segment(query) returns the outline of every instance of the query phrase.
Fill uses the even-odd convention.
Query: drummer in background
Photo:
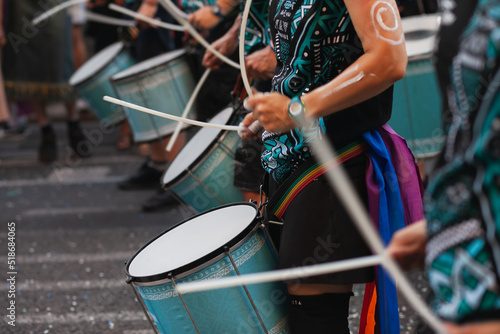
[[[426,220],[398,232],[388,248],[389,253],[406,269],[425,267],[432,292],[431,305],[435,314],[447,322],[450,334],[489,334],[500,333],[500,222],[499,207],[500,133],[499,82],[500,54],[498,33],[500,26],[498,15],[500,8],[500,1],[464,1],[450,0],[442,5],[442,19],[434,62],[443,100],[442,112],[446,136],[445,145],[429,183],[425,199]]]
[[[50,102],[64,102],[67,110],[69,146],[67,153],[82,157],[87,157],[91,154],[92,149],[82,132],[79,121],[79,117],[75,104],[75,94],[68,81],[75,69],[71,31],[71,20],[66,11],[58,13],[39,26],[32,25],[26,18],[33,18],[36,14],[46,10],[40,3],[29,0],[17,0],[8,2],[5,18],[6,22],[6,33],[9,37],[10,41],[3,49],[2,61],[6,92],[8,99],[17,102],[27,102],[35,112],[41,131],[41,142],[38,153],[39,162],[50,163],[57,160],[58,154],[56,136],[46,112],[46,104]]]
[[[227,64],[223,63],[212,71],[204,84],[201,88],[195,103],[197,116],[198,120],[206,121],[228,106],[232,101],[231,93],[235,85],[240,71]],[[218,39],[231,29],[237,16],[237,8],[226,8],[226,12],[218,11],[218,5],[208,6],[203,6],[204,2],[193,0],[180,0],[179,4],[182,9],[189,13],[188,20],[195,28],[201,32],[209,43],[211,43]],[[187,41],[188,47],[188,53],[191,57],[191,67],[197,80],[206,70],[202,65],[205,47],[191,39]],[[238,62],[238,53],[235,51],[226,55],[233,61]],[[209,9],[212,8],[213,12]]]
[[[142,205],[142,211],[154,211],[178,202],[172,196],[161,188],[161,177],[169,164],[186,141],[186,133],[182,132],[179,136],[172,150],[169,152],[165,149],[168,143],[168,138],[159,139],[150,143],[148,156],[139,169],[127,179],[118,184],[119,189],[124,190],[156,190],[156,193],[148,199]],[[138,62],[140,62],[176,49],[174,36],[170,31],[163,29],[159,29],[143,21],[137,21],[138,30],[134,40],[132,51]],[[131,8],[137,10],[138,13],[152,18],[155,17],[165,22],[173,23],[173,18],[158,4],[157,0],[144,0],[146,1],[135,0],[130,4]],[[105,0],[97,0],[95,5],[102,5],[109,2]]]
[[[245,64],[248,77],[254,80],[253,88],[260,92],[271,92],[271,82],[276,64],[275,52],[269,44],[269,30],[267,14],[268,0],[252,1],[251,14],[248,19],[245,37]],[[260,163],[260,155],[263,149],[261,138],[256,138],[241,141],[235,155],[234,186],[241,190],[245,201],[259,201],[260,195],[260,188],[264,175],[264,171]],[[212,44],[213,48],[227,56],[233,53],[238,49],[241,19],[239,15],[233,26],[226,34]],[[212,69],[217,69],[223,61],[209,50],[206,50],[203,60],[203,66]],[[191,17],[192,21],[198,20],[198,25],[210,22],[210,18],[214,16],[211,10],[200,10],[197,17]],[[239,4],[236,0],[232,5],[228,5],[228,1],[215,2],[215,6],[219,6],[223,12],[227,12],[226,6],[231,8],[244,5],[244,3]],[[204,13],[209,19],[202,18],[200,13]],[[239,100],[240,105],[244,102]],[[210,8],[209,5],[203,8]]]
[[[368,209],[368,200],[389,200],[387,207],[376,208],[384,215],[373,215],[379,227],[397,229],[422,217],[418,175],[409,149],[405,146],[401,153],[390,155],[387,143],[394,144],[402,141],[384,126],[391,116],[393,83],[404,76],[407,63],[405,43],[396,1],[360,0],[328,1],[323,0],[290,2],[271,0],[269,4],[269,17],[272,40],[278,62],[270,94],[257,94],[247,100],[253,111],[244,119],[244,125],[249,126],[257,119],[266,130],[262,135],[265,148],[261,158],[270,180],[270,197],[280,190],[281,185],[290,181],[298,181],[297,171],[313,162],[315,153],[308,144],[311,140],[327,140],[340,152],[346,152],[352,148],[358,153],[342,163],[356,191]],[[315,263],[322,263],[372,255],[336,193],[331,189],[324,175],[310,181],[289,204],[283,216],[284,224],[278,258],[278,267],[282,269]],[[375,313],[378,317],[376,323],[382,333],[400,333],[395,286],[384,278],[382,269],[375,275],[372,267],[345,272],[312,277],[288,284],[291,301],[289,319],[291,333],[349,333],[348,323],[349,305],[353,283],[377,282],[377,297],[381,302]],[[406,160],[413,167],[409,183],[399,189],[397,181],[389,193],[383,194],[383,184],[379,182],[379,193],[367,187],[367,180],[373,180],[373,171],[381,180],[399,174],[379,172],[381,168],[395,168],[394,158]],[[406,198],[408,191],[416,196],[410,202],[415,208],[404,208],[403,201],[387,195],[400,194]],[[401,215],[416,209],[406,220]],[[392,220],[391,215],[397,212],[401,219]]]

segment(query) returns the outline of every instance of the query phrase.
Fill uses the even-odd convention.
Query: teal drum
[[[435,15],[407,17],[402,20],[403,28],[405,35],[408,58],[408,64],[405,78],[397,82],[394,86],[394,93],[393,112],[389,125],[399,134],[406,139],[409,147],[417,158],[431,157],[437,154],[442,148],[444,141],[443,123],[441,113],[441,97],[436,75],[431,59],[436,34],[439,27],[439,16]]]
[[[88,103],[99,119],[107,124],[113,125],[122,121],[126,118],[124,111],[120,106],[113,105],[103,100],[104,95],[115,97],[113,88],[109,80],[114,75],[132,66],[136,63],[123,42],[116,42],[97,53],[86,62],[74,73],[69,82]]]
[[[181,116],[188,101],[194,89],[195,83],[189,66],[187,62],[184,50],[175,50],[143,61],[130,68],[115,75],[110,79],[119,99],[145,107],[176,116]],[[147,142],[157,140],[172,134],[178,122],[130,109],[125,107],[125,112],[131,127],[135,142]]]
[[[193,137],[178,153],[162,177],[162,184],[165,189],[170,192],[191,211],[198,213],[226,204],[244,201],[241,191],[233,186],[234,172],[233,161],[240,139],[236,131],[228,131],[205,127],[199,130]],[[231,108],[226,108],[211,119],[210,123],[226,125],[233,124],[240,119]]]
[[[197,333],[277,333],[289,333],[287,323],[287,309],[288,297],[284,282],[275,282],[204,291],[195,293],[181,294],[176,289],[176,284],[207,280],[217,280],[221,278],[272,270],[276,269],[276,252],[260,216],[257,207],[250,203],[236,203],[211,210],[184,221],[164,232],[141,248],[126,265],[127,275],[155,330],[160,333],[184,334]]]

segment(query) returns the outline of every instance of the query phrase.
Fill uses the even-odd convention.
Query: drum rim
[[[203,212],[195,215],[180,222],[162,232],[142,246],[125,264],[125,269],[129,283],[153,283],[158,284],[159,281],[168,281],[172,277],[187,274],[194,269],[212,261],[225,254],[225,248],[233,249],[234,247],[247,240],[251,234],[260,224],[261,215],[256,204],[249,202],[238,202],[223,205]],[[241,206],[241,205],[254,207],[255,211],[255,216],[252,221],[244,230],[220,247],[196,260],[170,271],[148,276],[132,276],[129,271],[129,268],[132,262],[138,255],[142,251],[152,243],[161,237],[165,234],[179,226],[199,217],[214,211],[233,206]]]
[[[208,153],[210,153],[215,149],[214,144],[222,140],[229,134],[229,130],[220,130],[216,137],[208,146],[196,159],[194,159],[192,163],[175,177],[167,183],[163,184],[163,179],[167,172],[168,168],[163,174],[161,178],[162,188],[168,190],[168,188],[172,186],[173,183],[177,183],[180,179],[184,178],[188,172],[192,170],[195,167],[199,166],[206,158]],[[226,123],[227,124],[233,123],[231,122],[238,117],[238,109],[232,111],[231,115]],[[221,112],[227,109],[233,107],[226,107],[219,112]],[[180,151],[172,161],[171,164],[175,161],[176,157],[179,155]]]
[[[174,54],[175,56],[165,62],[163,62],[153,67],[149,68],[120,77],[116,78],[120,73],[130,70],[130,68],[125,69],[111,76],[109,80],[113,83],[119,84],[124,83],[133,78],[139,78],[150,74],[164,68],[168,65],[174,63],[172,62],[177,62],[182,61],[181,57],[182,58],[186,55],[186,51],[182,49],[177,50],[169,51],[153,58],[147,59],[137,63],[132,66],[137,66],[143,62],[150,61],[155,58],[163,57],[168,54]]]
[[[71,84],[72,79],[78,72],[78,70],[74,73],[68,82],[74,87],[78,88],[78,87],[87,83],[98,75],[102,73],[111,63],[113,63],[117,56],[118,57],[127,47],[127,45],[123,42],[121,40],[110,45],[96,54],[91,58],[90,57],[89,61],[94,57],[98,57],[99,53],[104,52],[107,48],[111,48],[115,45],[121,44],[121,46],[117,52],[115,57],[110,59],[105,63],[95,72],[94,73],[83,80],[76,83]]]

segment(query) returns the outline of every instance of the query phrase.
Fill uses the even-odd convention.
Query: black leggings
[[[348,322],[349,308],[349,303],[350,297],[354,294],[350,293],[332,293],[308,296],[302,296],[290,295],[289,325],[291,334],[307,334],[311,333],[318,334],[349,334]]]

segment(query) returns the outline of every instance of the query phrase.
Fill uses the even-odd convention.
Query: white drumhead
[[[189,168],[196,159],[201,156],[204,151],[209,148],[212,143],[223,130],[205,127],[199,130],[187,144],[179,152],[174,159],[163,176],[163,185],[167,184]],[[226,108],[208,121],[210,123],[226,125],[232,114],[232,108]]]
[[[407,54],[409,58],[419,55],[423,55],[430,54],[434,48],[435,38],[439,28],[440,20],[440,16],[437,14],[428,14],[430,15],[415,16],[404,18],[402,20],[402,25],[405,36]]]
[[[112,80],[119,80],[127,77],[136,75],[147,71],[156,67],[167,63],[179,57],[185,53],[184,49],[180,49],[163,54],[143,61],[125,70],[120,72],[112,77]]]
[[[145,277],[167,273],[186,265],[194,262],[224,246],[247,228],[254,220],[257,213],[255,207],[243,204],[235,204],[208,212],[191,219],[163,234],[140,251],[131,261],[128,268],[129,275],[133,277]]]
[[[109,63],[120,53],[124,46],[123,42],[116,42],[105,48],[96,54],[83,64],[72,76],[69,81],[70,85],[74,86],[77,85],[91,77]]]

